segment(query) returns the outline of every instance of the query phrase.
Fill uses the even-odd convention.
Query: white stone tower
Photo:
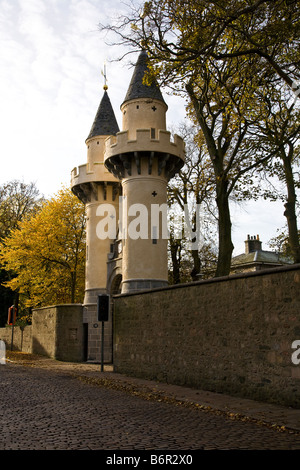
[[[156,82],[150,86],[144,84],[143,80],[147,67],[148,55],[143,51],[139,56],[125,100],[121,106],[122,116],[122,131],[106,140],[104,154],[105,165],[114,176],[122,182],[122,209],[123,214],[122,225],[122,293],[125,293],[166,286],[168,282],[167,243],[167,234],[163,233],[165,225],[157,217],[158,207],[164,212],[166,208],[167,198],[167,183],[184,164],[184,141],[176,135],[173,142],[170,133],[166,129],[166,118],[167,106]],[[130,232],[132,227],[136,228],[134,238]],[[140,229],[140,237],[136,239],[136,233]]]
[[[99,106],[90,132],[86,140],[87,150],[87,162],[79,167],[74,169],[71,174],[71,184],[72,190],[85,205],[86,209],[86,275],[83,322],[85,326],[86,360],[101,361],[101,329],[97,322],[97,302],[98,294],[106,293],[107,281],[107,261],[114,239],[102,239],[98,236],[97,228],[100,218],[99,208],[104,204],[111,204],[114,208],[118,219],[118,211],[120,184],[119,180],[104,167],[104,144],[108,136],[117,134],[119,129],[107,91],[108,86],[104,85],[104,93]],[[105,323],[104,360],[110,363],[112,351],[111,343],[112,339],[112,324],[111,320]]]

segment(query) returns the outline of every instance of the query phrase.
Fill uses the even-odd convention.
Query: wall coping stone
[[[51,305],[42,307],[34,308],[33,311],[36,311],[45,309],[61,307],[73,307],[75,306],[82,307],[83,304],[79,303],[75,304],[73,303],[69,303],[71,304],[63,304]]]
[[[122,298],[128,296],[150,294],[154,292],[163,291],[182,288],[191,287],[219,282],[229,281],[239,279],[243,279],[247,278],[260,276],[280,273],[285,272],[300,270],[300,263],[291,265],[276,267],[258,271],[233,274],[226,276],[216,277],[208,279],[186,283],[171,285],[164,287],[152,288],[154,289],[141,290],[137,292],[117,294],[112,297],[116,298]]]

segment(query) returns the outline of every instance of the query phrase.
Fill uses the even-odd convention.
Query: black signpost
[[[108,321],[109,313],[109,295],[105,294],[101,294],[99,295],[98,296],[97,307],[98,321],[103,323],[102,324],[101,343],[101,372],[103,372],[104,368],[104,322]]]
[[[17,309],[13,304],[8,310],[8,323],[11,327],[12,326],[11,346],[11,352],[13,349],[13,342],[14,330],[14,326],[16,321]]]

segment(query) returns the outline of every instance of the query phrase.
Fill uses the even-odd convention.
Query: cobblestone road
[[[275,450],[300,449],[300,435],[286,432],[280,432],[258,424],[233,420],[204,411],[152,400],[148,400],[117,390],[113,390],[83,382],[71,375],[60,372],[9,364],[0,368],[0,413],[1,433],[0,450],[125,450],[129,449],[142,450],[235,449],[258,450],[266,449]]]

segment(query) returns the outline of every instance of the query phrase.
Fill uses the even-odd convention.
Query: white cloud
[[[1,159],[0,184],[13,179],[22,179],[26,182],[35,181],[41,192],[48,196],[57,191],[62,183],[69,184],[71,168],[86,162],[85,140],[88,134],[103,93],[103,78],[100,73],[106,59],[110,98],[120,125],[120,105],[125,96],[132,73],[126,63],[110,62],[111,58],[121,56],[121,47],[108,47],[98,29],[99,22],[108,23],[126,7],[121,0],[0,0],[0,104],[0,126],[1,132],[0,151]],[[233,234],[235,244],[239,252],[243,249],[243,241],[249,231],[252,235],[259,233],[265,243],[274,235],[275,227],[283,226],[282,210],[277,205],[272,214],[269,206],[263,216],[261,208],[233,214],[234,227]],[[166,95],[166,100],[169,106],[168,119],[169,126],[184,118],[184,102]],[[273,231],[269,236],[271,226]]]
[[[237,205],[231,204],[232,234],[233,243],[235,247],[234,251],[234,255],[240,254],[244,252],[244,242],[248,235],[253,236],[259,235],[264,250],[269,250],[268,241],[277,235],[276,230],[285,227],[286,219],[283,214],[284,210],[283,203],[280,201],[271,201],[260,199],[256,202],[251,201]]]
[[[2,138],[0,143],[1,161],[0,184],[14,178],[23,179],[27,181],[35,180],[40,190],[48,195],[56,191],[61,182],[69,183],[70,173],[73,167],[85,161],[86,155],[85,141],[91,126],[103,92],[102,85],[101,69],[107,56],[106,46],[100,36],[98,29],[99,22],[104,20],[111,10],[111,2],[94,0],[0,0],[0,41],[6,47],[1,47],[0,54],[1,67],[0,74],[0,122]]]

